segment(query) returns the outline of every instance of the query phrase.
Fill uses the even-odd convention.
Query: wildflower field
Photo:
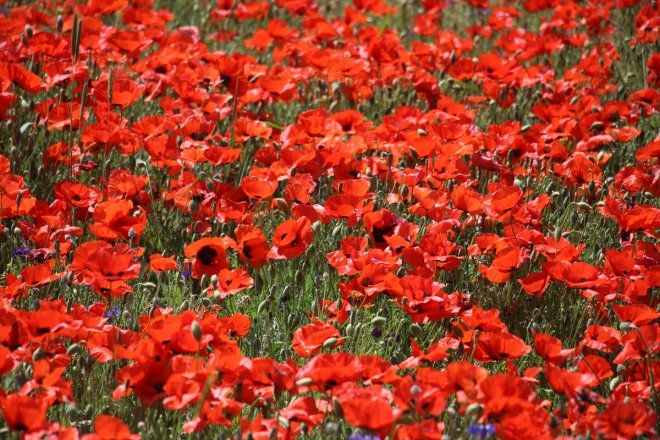
[[[660,2],[653,0],[252,0],[0,0],[0,439],[352,439],[656,439],[660,433],[660,198]]]

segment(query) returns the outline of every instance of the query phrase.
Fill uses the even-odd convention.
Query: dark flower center
[[[201,261],[203,265],[211,265],[214,259],[218,254],[216,250],[209,246],[204,246],[199,250],[197,254],[197,258]]]

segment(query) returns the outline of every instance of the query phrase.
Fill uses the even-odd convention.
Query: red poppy
[[[37,397],[23,396],[16,394],[10,394],[5,396],[0,396],[0,407],[2,410],[5,422],[11,430],[16,431],[33,432],[44,428],[46,424],[46,412],[48,408],[48,404],[46,400]]]
[[[235,229],[235,234],[239,251],[243,260],[250,263],[254,268],[259,268],[267,263],[270,246],[262,230],[255,226],[251,225],[240,225]]]
[[[652,437],[656,435],[654,427],[658,416],[654,411],[642,402],[634,402],[626,403],[614,402],[608,406],[606,410],[594,420],[594,426],[598,434],[609,439],[627,439],[647,435]]]
[[[150,261],[148,267],[150,270],[157,273],[160,272],[178,270],[178,265],[173,257],[165,257],[157,253],[150,255]]]
[[[242,268],[232,270],[228,269],[222,269],[217,273],[218,277],[217,290],[220,298],[225,298],[228,296],[233,295],[254,286],[254,279]],[[212,284],[207,292],[212,295],[214,292]]]
[[[223,269],[228,268],[228,263],[226,259],[226,252],[225,247],[227,240],[219,237],[207,237],[196,241],[187,246],[184,251],[185,257],[193,259],[192,270],[192,278],[199,279],[204,275],[211,276],[217,274]]]
[[[315,322],[298,328],[294,333],[292,342],[294,350],[298,356],[306,358],[311,357],[318,353],[328,339],[333,338],[337,341],[332,347],[336,347],[344,343],[344,341],[339,332],[334,326],[320,321]]]
[[[548,334],[534,332],[533,331],[534,347],[537,352],[542,359],[552,364],[558,365],[567,360],[570,356],[574,354],[575,349],[564,349],[560,340]]]
[[[40,287],[50,283],[66,275],[66,272],[52,273],[54,266],[53,260],[48,260],[47,262],[37,265],[24,268],[21,272],[21,278],[27,287]]]
[[[312,242],[314,236],[310,221],[306,217],[302,217],[295,220],[291,219],[284,222],[275,229],[273,236],[273,247],[268,257],[274,258],[293,259],[303,254],[307,248]]]
[[[486,362],[519,358],[531,351],[531,347],[527,345],[518,337],[512,334],[505,332],[484,332],[479,334],[474,355],[475,360]]]

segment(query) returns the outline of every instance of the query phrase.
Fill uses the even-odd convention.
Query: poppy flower
[[[358,427],[363,427],[373,431],[385,432],[389,430],[400,415],[400,410],[391,406],[383,397],[375,395],[373,397],[361,396],[341,398],[341,406],[345,420],[352,425]]]
[[[359,359],[353,354],[346,352],[339,352],[330,354],[320,354],[314,357],[309,361],[297,372],[296,377],[299,380],[305,378],[311,380],[311,385],[314,389],[327,390],[343,383],[349,382],[353,383],[357,381],[361,378],[363,371],[363,367]]]
[[[295,220],[291,219],[285,221],[276,228],[273,235],[273,247],[268,257],[283,259],[290,259],[295,258],[303,254],[307,248],[312,242],[314,236],[310,220],[305,217],[301,217]]]
[[[270,246],[262,230],[255,226],[251,225],[239,225],[235,230],[235,234],[239,251],[243,260],[250,263],[254,268],[259,268],[267,263]]]
[[[119,419],[113,416],[103,414],[98,416],[94,422],[94,433],[85,435],[81,438],[84,440],[136,440],[140,439],[140,434],[132,434],[128,426]]]
[[[334,347],[341,345],[344,341],[339,332],[333,325],[318,321],[301,327],[294,332],[293,343],[294,350],[298,356],[305,358],[311,357],[318,353],[328,339],[333,338],[338,339]]]
[[[228,263],[226,259],[225,239],[218,237],[206,237],[192,243],[185,248],[184,253],[187,258],[193,258],[192,271],[192,278],[199,279],[204,275],[211,276],[217,274],[223,269],[228,268]]]
[[[647,435],[652,436],[656,434],[654,427],[658,416],[654,411],[642,402],[634,402],[626,403],[614,402],[608,406],[606,410],[595,419],[594,426],[598,434],[609,439],[624,439]]]
[[[48,406],[46,400],[37,397],[23,396],[16,394],[8,394],[10,395],[0,397],[0,409],[2,409],[5,422],[10,429],[14,431],[18,431],[33,432],[43,428],[47,424],[46,413]]]
[[[245,269],[238,268],[233,270],[227,269],[221,269],[218,274],[218,278],[217,291],[220,292],[220,298],[224,298],[250,288],[254,286],[254,280]],[[210,285],[209,289],[209,293],[213,293],[211,287]]]
[[[47,262],[37,265],[24,268],[21,272],[21,278],[27,287],[41,287],[63,277],[67,273],[63,272],[53,274],[54,263],[53,260],[48,260]]]
[[[148,266],[149,270],[157,273],[167,271],[178,270],[178,265],[174,259],[174,257],[165,257],[157,253],[150,255],[150,261]]]
[[[538,354],[547,362],[557,365],[561,364],[574,354],[575,349],[564,349],[560,340],[548,334],[534,332],[533,331],[534,347]]]
[[[514,359],[519,358],[531,351],[531,347],[527,345],[519,338],[512,334],[504,332],[483,332],[478,335],[476,348],[474,354],[475,359],[482,362],[486,362],[509,359]]]

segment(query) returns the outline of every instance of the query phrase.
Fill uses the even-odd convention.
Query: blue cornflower
[[[192,273],[190,270],[183,270],[182,273],[183,277],[187,280],[191,277]]]
[[[495,435],[496,431],[495,425],[491,424],[476,424],[468,426],[468,433],[472,436],[478,437],[480,439],[485,439],[493,435]]]
[[[354,432],[349,438],[349,440],[380,440],[380,437],[376,435],[365,434],[358,432]]]
[[[28,247],[22,247],[17,249],[16,249],[12,252],[12,256],[15,257],[22,256],[26,256],[29,254],[30,250],[30,248]]]
[[[114,319],[119,318],[121,314],[121,312],[120,308],[116,306],[112,306],[111,308],[105,310],[104,317],[111,321]]]

